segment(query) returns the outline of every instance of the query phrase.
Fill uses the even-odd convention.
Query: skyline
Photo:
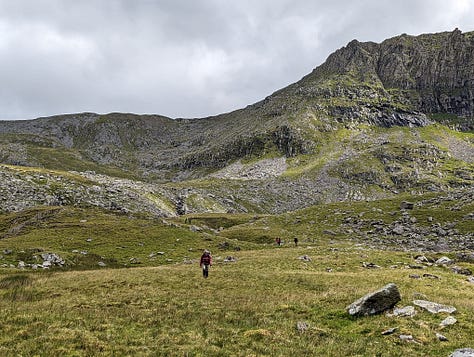
[[[158,114],[176,118],[205,117],[235,110],[259,101],[277,90],[297,81],[324,62],[328,55],[352,40],[380,42],[403,33],[411,35],[449,31],[459,28],[463,32],[473,31],[471,22],[474,17],[474,3],[469,0],[446,1],[406,0],[397,2],[368,0],[356,3],[341,1],[297,1],[281,0],[253,2],[246,0],[235,3],[212,0],[193,2],[182,0],[167,1],[127,0],[85,1],[58,0],[16,1],[0,0],[0,119],[30,119],[38,117],[79,112],[130,112],[140,114]]]

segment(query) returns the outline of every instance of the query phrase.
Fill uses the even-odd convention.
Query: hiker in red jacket
[[[205,249],[200,259],[200,265],[203,270],[203,277],[206,278],[208,277],[209,273],[209,267],[212,266],[212,257],[210,253],[210,251],[206,250]]]

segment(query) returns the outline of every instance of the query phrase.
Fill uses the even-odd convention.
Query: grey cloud
[[[182,0],[100,0],[34,0],[0,0],[0,118],[27,118],[60,113],[87,111],[103,112],[118,111],[162,114],[174,117],[199,117],[232,110],[260,100],[274,91],[299,79],[325,60],[329,54],[353,39],[378,42],[401,33],[414,34],[452,30],[456,27],[468,32],[474,10],[470,1],[406,0],[316,1],[289,0],[235,1],[209,0],[194,1]]]

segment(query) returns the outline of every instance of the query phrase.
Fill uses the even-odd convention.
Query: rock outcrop
[[[396,285],[391,283],[376,291],[372,292],[357,300],[347,307],[348,313],[353,316],[365,316],[378,314],[383,312],[395,306],[401,299],[400,293]]]

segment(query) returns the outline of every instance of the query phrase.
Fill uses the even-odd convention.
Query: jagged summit
[[[381,43],[352,41],[346,46],[332,53],[326,61],[301,80],[275,93],[266,99],[264,104],[272,108],[283,108],[288,112],[300,113],[306,111],[328,123],[336,121],[350,126],[353,121],[363,122],[388,127],[395,125],[406,126],[426,126],[431,120],[456,119],[461,130],[473,130],[474,102],[474,32],[463,33],[457,29],[452,32],[414,36],[402,35],[386,40]]]
[[[340,77],[348,77],[358,83],[376,87],[380,86],[388,93],[392,92],[398,96],[396,100],[404,99],[410,109],[418,110],[426,114],[437,113],[448,113],[463,117],[474,117],[474,56],[474,32],[462,33],[458,28],[454,31],[416,36],[402,35],[388,39],[379,44],[372,42],[363,43],[356,40],[351,41],[348,45],[331,54],[325,63],[318,67],[302,81],[320,83],[324,84],[329,78]]]

